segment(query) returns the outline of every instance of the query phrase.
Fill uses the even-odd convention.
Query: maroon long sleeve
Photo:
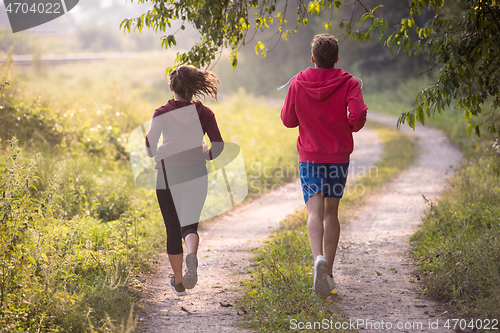
[[[168,103],[156,109],[153,115],[151,126],[145,141],[147,153],[151,157],[155,156],[156,168],[161,168],[162,163],[167,166],[178,166],[196,164],[205,164],[205,160],[215,158],[223,151],[223,140],[218,127],[215,115],[210,109],[198,101],[192,103],[177,101],[170,99]],[[170,112],[193,104],[196,106],[197,118],[193,120],[196,122],[198,118],[203,133],[193,133],[193,139],[199,141],[199,147],[197,142],[195,147],[188,150],[181,151],[174,155],[169,154],[165,154],[165,151],[171,151],[175,150],[175,136],[179,136],[181,129],[177,128],[169,121],[169,117],[160,117]],[[203,134],[207,134],[212,145],[208,151],[204,151],[202,146]],[[158,147],[159,137],[163,134],[162,144]]]

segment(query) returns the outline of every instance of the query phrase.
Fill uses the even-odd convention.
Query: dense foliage
[[[137,215],[130,212],[111,222],[105,223],[96,217],[87,215],[83,206],[72,206],[72,210],[81,209],[72,219],[59,219],[55,217],[61,208],[54,204],[61,193],[62,184],[54,182],[48,191],[39,191],[36,187],[41,169],[41,156],[29,160],[23,157],[16,141],[12,140],[7,152],[0,156],[0,234],[2,238],[0,245],[0,332],[57,331],[83,332],[92,327],[106,332],[112,323],[119,318],[126,318],[132,306],[140,269],[149,266],[146,255],[153,235],[151,226],[145,223],[146,210]],[[129,192],[123,195],[131,196]]]
[[[143,27],[170,33],[163,37],[162,44],[167,49],[176,45],[176,33],[185,29],[184,22],[189,22],[196,28],[201,35],[200,40],[189,51],[177,53],[177,62],[181,64],[189,63],[199,67],[203,67],[209,65],[223,49],[230,49],[231,67],[236,67],[238,60],[238,48],[248,42],[247,35],[251,29],[262,30],[272,27],[276,28],[280,36],[285,39],[297,32],[299,27],[309,24],[309,14],[319,14],[326,8],[340,8],[342,2],[338,0],[320,1],[313,1],[308,4],[302,0],[297,1],[298,7],[294,8],[286,0],[280,4],[278,0],[266,1],[253,0],[249,1],[218,1],[214,0],[204,1],[191,0],[179,2],[171,0],[151,0],[154,6],[151,10],[137,18],[130,18],[123,21],[120,27],[129,33],[132,29],[142,31]],[[297,20],[290,29],[287,24],[287,12],[297,12]],[[176,32],[171,33],[170,28],[175,20],[183,20],[181,28]],[[261,52],[264,57],[267,51],[264,43],[258,42],[255,48],[256,52]],[[145,3],[149,0],[138,0],[137,3]],[[272,26],[276,22],[278,26]]]
[[[350,22],[346,29],[347,34],[359,41],[366,41],[378,36],[378,41],[390,47],[394,53],[403,52],[409,56],[418,52],[423,52],[439,71],[437,82],[420,92],[416,99],[417,109],[402,114],[398,123],[408,122],[414,128],[415,119],[423,124],[426,118],[442,112],[452,104],[459,110],[470,124],[468,132],[472,130],[479,136],[481,127],[485,127],[490,132],[500,132],[498,109],[500,105],[500,92],[498,84],[500,77],[500,4],[493,0],[486,1],[480,0],[457,0],[448,2],[440,1],[419,0],[409,2],[409,13],[401,18],[401,23],[391,28],[385,19],[376,16],[376,8],[364,14],[360,21],[372,20],[370,27],[365,30],[351,31]],[[417,21],[422,12],[432,10],[435,14],[432,18],[424,22]],[[483,111],[487,113],[487,118],[477,118]]]

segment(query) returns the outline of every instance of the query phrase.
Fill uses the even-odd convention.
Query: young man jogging
[[[314,259],[314,281],[313,286],[315,293],[324,298],[328,296],[335,285],[333,278],[333,265],[340,234],[340,226],[338,218],[339,201],[343,194],[349,165],[349,157],[353,150],[353,132],[359,131],[365,124],[367,107],[363,101],[360,82],[350,74],[334,66],[338,61],[338,41],[327,33],[313,37],[311,62],[316,66],[299,73],[291,82],[281,113],[281,118],[285,126],[291,128],[299,126],[299,136],[297,142],[297,149],[299,153],[299,166],[302,189],[308,213],[308,231],[310,244]]]

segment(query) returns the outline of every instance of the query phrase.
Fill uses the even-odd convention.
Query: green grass
[[[327,331],[349,332],[349,330],[337,330],[330,324],[349,322],[339,308],[336,294],[324,300],[313,294],[311,289],[313,276],[312,264],[313,260],[309,245],[306,222],[307,218],[307,211],[303,210],[296,214],[288,217],[274,234],[271,240],[256,251],[255,264],[251,271],[251,278],[243,283],[246,294],[238,301],[248,312],[245,324],[250,327],[261,332],[279,332],[294,331],[294,323],[305,322],[317,323],[315,331],[326,331],[326,327],[335,329]],[[363,198],[394,177],[411,164],[418,154],[417,144],[414,140],[394,130],[375,124],[370,124],[377,132],[384,146],[381,160],[377,163],[378,173],[373,174],[371,178],[363,178],[359,180],[365,191],[353,191],[346,193],[341,202],[341,216],[347,215],[362,203]],[[400,154],[401,150],[407,153]]]
[[[214,111],[224,141],[234,142],[240,146],[246,169],[250,195],[260,195],[276,184],[281,184],[293,179],[293,173],[282,172],[289,166],[297,164],[298,156],[296,149],[296,139],[298,135],[298,129],[284,129],[280,117],[280,109],[267,106],[260,98],[247,94],[242,90],[219,103],[206,103]]]
[[[487,319],[500,318],[500,287],[500,211],[498,203],[500,199],[500,153],[491,146],[499,136],[484,133],[480,139],[475,134],[467,135],[465,130],[469,126],[461,114],[454,110],[448,110],[441,115],[437,115],[425,123],[440,128],[463,153],[464,157],[457,167],[455,176],[451,179],[448,189],[437,202],[429,203],[429,210],[416,234],[411,239],[412,253],[419,267],[415,272],[423,278],[425,291],[431,295],[449,302],[461,316]],[[368,105],[375,110],[396,115],[414,108],[413,98],[426,83],[421,80],[409,80],[394,91],[387,91],[365,97]]]
[[[424,278],[426,289],[429,294],[447,300],[454,305],[460,314],[476,318],[500,318],[500,246],[500,165],[500,154],[492,148],[490,140],[485,140],[472,152],[467,152],[466,157],[459,165],[455,177],[451,180],[450,187],[438,203],[430,203],[430,209],[419,230],[411,239],[412,252],[420,267],[417,272]]]
[[[163,227],[157,223],[151,223],[151,219],[158,220],[159,215],[152,205],[153,197],[139,190],[135,191],[125,186],[117,187],[116,176],[103,171],[97,178],[98,170],[81,156],[79,166],[65,169],[64,173],[78,172],[70,175],[73,184],[63,183],[53,177],[46,191],[38,190],[42,168],[40,155],[33,159],[25,157],[13,142],[5,154],[0,154],[0,206],[2,212],[0,230],[2,241],[0,248],[0,325],[10,332],[22,332],[32,330],[82,332],[92,327],[104,332],[109,330],[113,323],[127,318],[139,294],[138,286],[141,275],[153,266],[154,255],[163,245]],[[134,327],[134,319],[128,325]]]

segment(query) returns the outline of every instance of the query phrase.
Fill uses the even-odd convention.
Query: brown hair
[[[201,70],[189,65],[184,65],[175,69],[170,75],[170,84],[174,92],[182,98],[190,102],[194,96],[202,97],[211,96],[217,100],[217,95],[218,91],[217,86],[219,83],[218,77],[214,74],[205,70]]]
[[[319,68],[333,68],[338,58],[338,43],[337,39],[333,36],[329,34],[321,34],[314,36],[311,47],[311,51],[316,65]]]

